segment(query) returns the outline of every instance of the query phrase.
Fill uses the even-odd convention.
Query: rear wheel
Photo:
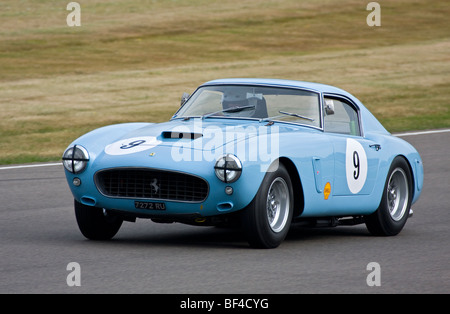
[[[243,227],[246,233],[250,246],[258,248],[274,248],[279,246],[286,236],[289,230],[293,213],[293,191],[291,181],[288,172],[281,163],[276,171],[267,173],[254,200],[243,213]]]
[[[80,230],[83,235],[87,238],[91,240],[108,240],[115,236],[118,231],[123,223],[123,219],[115,215],[111,215],[109,214],[101,208],[87,206],[75,200],[74,203],[76,219]]]
[[[409,213],[412,197],[412,178],[409,167],[405,159],[401,157],[394,158],[394,160],[390,168],[385,185],[382,199],[379,207],[376,212],[371,215],[366,217],[366,225],[369,231],[374,235],[387,236],[397,235],[403,228],[406,223]]]

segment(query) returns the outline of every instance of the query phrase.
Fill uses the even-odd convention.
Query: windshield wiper
[[[306,120],[313,122],[315,120],[312,118],[308,117],[300,115],[301,114],[287,112],[281,111],[278,112],[284,115],[287,115],[296,117]]]
[[[271,117],[260,119],[259,123],[260,122],[270,122],[266,125],[273,125],[274,123],[274,121],[272,120],[279,118],[284,117],[287,115],[296,117],[307,120],[313,122],[314,120],[314,119],[304,116],[295,113],[283,112],[285,111],[280,111],[278,112],[283,114]]]
[[[255,106],[253,105],[247,105],[249,106],[244,106],[240,107],[238,106],[220,110],[215,112],[214,112],[201,116],[202,119],[205,119],[218,113],[227,112],[234,112],[232,113],[242,112],[240,111],[255,109]]]

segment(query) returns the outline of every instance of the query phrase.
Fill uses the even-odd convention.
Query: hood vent
[[[162,137],[166,139],[189,139],[193,140],[203,136],[201,133],[183,132],[165,131],[163,132],[162,133]]]

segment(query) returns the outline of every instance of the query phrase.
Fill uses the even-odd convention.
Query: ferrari
[[[423,185],[423,165],[419,153],[407,142],[390,134],[358,99],[344,90],[324,84],[288,80],[247,78],[214,80],[201,85],[192,94],[184,93],[181,99],[181,106],[168,122],[161,123],[139,122],[110,125],[91,131],[72,142],[63,153],[62,159],[68,184],[73,195],[76,220],[82,234],[90,240],[108,240],[116,235],[124,221],[134,222],[138,218],[150,219],[158,223],[182,223],[201,226],[239,227],[243,231],[250,246],[258,248],[275,248],[281,244],[293,223],[311,227],[365,224],[371,234],[379,236],[393,236],[398,234],[412,215],[412,206],[419,198]]]

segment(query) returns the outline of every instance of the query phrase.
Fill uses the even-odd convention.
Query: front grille
[[[182,173],[156,170],[150,169],[111,169],[98,172],[95,179],[97,187],[101,193],[108,197],[153,199],[168,200],[191,202],[200,202],[205,200],[208,195],[208,185],[206,181],[198,177]]]

